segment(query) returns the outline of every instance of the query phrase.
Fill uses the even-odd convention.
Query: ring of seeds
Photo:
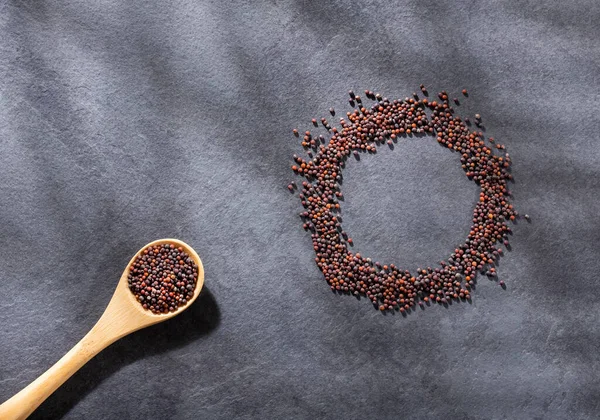
[[[417,304],[423,306],[424,302],[449,303],[453,300],[469,299],[478,271],[492,277],[497,275],[494,264],[502,253],[499,243],[509,246],[508,235],[513,233],[506,222],[519,216],[511,204],[507,183],[512,177],[509,171],[511,160],[507,153],[495,154],[493,147],[502,152],[505,147],[489,137],[487,146],[482,131],[470,131],[468,118],[462,119],[454,113],[445,90],[438,94],[439,100],[419,99],[417,94],[403,100],[390,100],[370,91],[365,91],[366,97],[375,101],[371,108],[365,108],[359,96],[350,91],[350,104],[358,108],[347,114],[347,119],[340,119],[341,129],[331,127],[325,119],[320,120],[331,135],[328,141],[322,136],[315,138],[307,130],[301,143],[312,159],[307,160],[295,155],[292,170],[305,178],[299,196],[305,211],[300,214],[304,221],[304,228],[310,231],[316,256],[315,261],[332,290],[357,296],[366,296],[382,311],[391,310],[408,311]],[[376,153],[378,146],[386,142],[392,145],[400,136],[435,136],[439,144],[457,153],[466,176],[480,187],[479,199],[474,209],[472,223],[467,239],[435,268],[418,269],[416,273],[401,269],[392,264],[381,264],[352,251],[347,247],[354,242],[342,229],[340,209],[342,171],[350,154],[358,156],[359,152]],[[477,113],[475,125],[481,128],[481,118]],[[288,187],[293,192],[296,187],[292,182]],[[427,96],[426,88],[421,84],[421,91]]]
[[[161,244],[148,247],[141,252],[130,267],[128,278],[128,287],[145,310],[149,310],[156,314],[163,314],[172,312],[185,305],[193,297],[198,275],[198,267],[190,256],[180,247],[176,247],[172,244]]]

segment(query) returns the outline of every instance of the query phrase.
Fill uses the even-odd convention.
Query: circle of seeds
[[[172,244],[162,244],[148,247],[141,252],[130,267],[128,278],[128,285],[130,290],[144,309],[149,310],[156,314],[162,314],[172,312],[185,305],[193,297],[198,275],[198,267],[190,256],[180,247],[176,247]]]
[[[390,100],[370,91],[364,93],[376,103],[368,108],[363,105],[361,98],[350,91],[350,104],[357,108],[340,119],[341,130],[332,126],[323,117],[320,122],[331,134],[328,141],[322,136],[314,137],[307,131],[301,141],[311,159],[307,160],[295,155],[292,170],[305,178],[299,196],[305,211],[300,214],[304,221],[304,228],[310,231],[316,256],[315,261],[332,290],[369,298],[376,307],[383,311],[391,310],[408,311],[417,304],[423,306],[425,302],[449,303],[453,300],[469,299],[478,271],[492,277],[497,276],[494,264],[502,252],[499,243],[509,246],[508,235],[512,233],[507,221],[514,221],[518,215],[510,203],[507,182],[512,179],[509,169],[511,162],[508,153],[494,154],[493,147],[501,151],[505,148],[489,137],[487,146],[482,131],[469,130],[470,122],[455,115],[445,91],[438,93],[439,100],[419,99],[417,94],[403,100]],[[479,199],[474,209],[472,223],[467,239],[435,268],[418,269],[416,273],[401,269],[392,264],[381,264],[352,251],[347,247],[354,242],[342,229],[340,209],[342,171],[349,156],[361,152],[376,153],[378,146],[385,143],[392,144],[400,137],[434,135],[440,145],[459,155],[461,165],[467,177],[480,187]],[[477,113],[474,125],[481,128],[481,117]],[[296,187],[294,182],[287,187],[293,192]],[[426,88],[421,84],[421,89],[426,96]],[[465,89],[463,95],[468,96]]]

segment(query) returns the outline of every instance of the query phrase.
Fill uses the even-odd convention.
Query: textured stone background
[[[140,246],[160,237],[178,237],[193,245],[204,261],[207,287],[199,301],[180,318],[124,338],[91,361],[33,414],[35,419],[230,419],[306,418],[523,419],[591,419],[600,416],[599,296],[600,248],[600,152],[598,146],[600,75],[600,4],[596,1],[362,1],[53,1],[6,0],[0,4],[0,399],[8,399],[56,361],[87,332],[102,312],[127,261]],[[513,251],[503,258],[498,270],[508,289],[481,278],[472,302],[429,308],[406,316],[383,316],[366,301],[332,294],[314,263],[310,237],[301,229],[299,200],[287,192],[292,154],[302,152],[290,129],[309,129],[311,118],[325,116],[330,105],[344,116],[347,90],[373,89],[391,98],[402,98],[417,90],[422,82],[432,91],[470,89],[460,113],[483,115],[488,134],[504,142],[513,159],[515,205],[534,220],[514,226]],[[457,155],[440,148],[432,138],[402,140],[394,149],[350,163],[345,173],[345,225],[361,253],[411,269],[437,263],[465,238],[478,189],[460,171]]]

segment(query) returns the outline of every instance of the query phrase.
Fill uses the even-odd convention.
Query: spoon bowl
[[[118,322],[124,334],[118,338],[140,329],[169,319],[179,314],[185,310],[196,300],[203,286],[204,278],[204,272],[202,263],[198,255],[193,248],[182,241],[175,239],[160,239],[147,244],[136,253],[131,259],[123,272],[112,297],[101,319],[108,315],[111,320]],[[128,284],[128,277],[131,267],[136,259],[147,248],[165,244],[171,244],[177,247],[181,247],[192,259],[198,268],[198,275],[193,296],[185,305],[178,307],[175,311],[163,314],[156,314],[149,310],[144,309],[129,289]],[[113,324],[113,329],[117,326]]]
[[[101,317],[85,337],[54,365],[29,385],[0,406],[0,420],[18,420],[27,418],[41,403],[87,362],[102,350],[119,339],[135,331],[167,320],[179,314],[188,308],[196,299],[199,295],[204,283],[204,272],[202,263],[198,255],[191,246],[177,239],[160,239],[147,244],[134,255],[123,272],[113,295]],[[171,244],[184,250],[198,267],[198,273],[193,295],[185,305],[179,307],[174,311],[163,314],[156,314],[149,310],[143,308],[129,289],[128,282],[128,276],[132,265],[138,256],[150,246]]]

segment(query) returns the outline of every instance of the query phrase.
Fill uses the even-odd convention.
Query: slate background
[[[33,419],[240,419],[297,418],[594,419],[600,416],[599,340],[600,204],[598,129],[600,126],[600,3],[593,1],[5,1],[0,4],[0,402],[18,391],[56,361],[92,327],[108,301],[125,263],[140,246],[159,237],[178,237],[191,244],[202,257],[207,275],[202,298],[180,318],[122,339],[89,363],[35,412]],[[292,154],[302,152],[291,128],[310,129],[310,119],[348,111],[346,91],[371,89],[403,99],[424,82],[432,93],[470,91],[459,112],[483,116],[487,134],[506,144],[514,162],[514,203],[533,223],[518,223],[510,252],[500,261],[505,290],[484,278],[471,302],[384,317],[366,301],[332,294],[315,265],[310,236],[301,229],[299,200],[287,191]],[[458,156],[439,147],[432,138],[401,140],[395,150],[349,162],[343,187],[345,227],[355,239],[355,250],[412,269],[437,263],[465,238],[478,189],[459,170]]]

